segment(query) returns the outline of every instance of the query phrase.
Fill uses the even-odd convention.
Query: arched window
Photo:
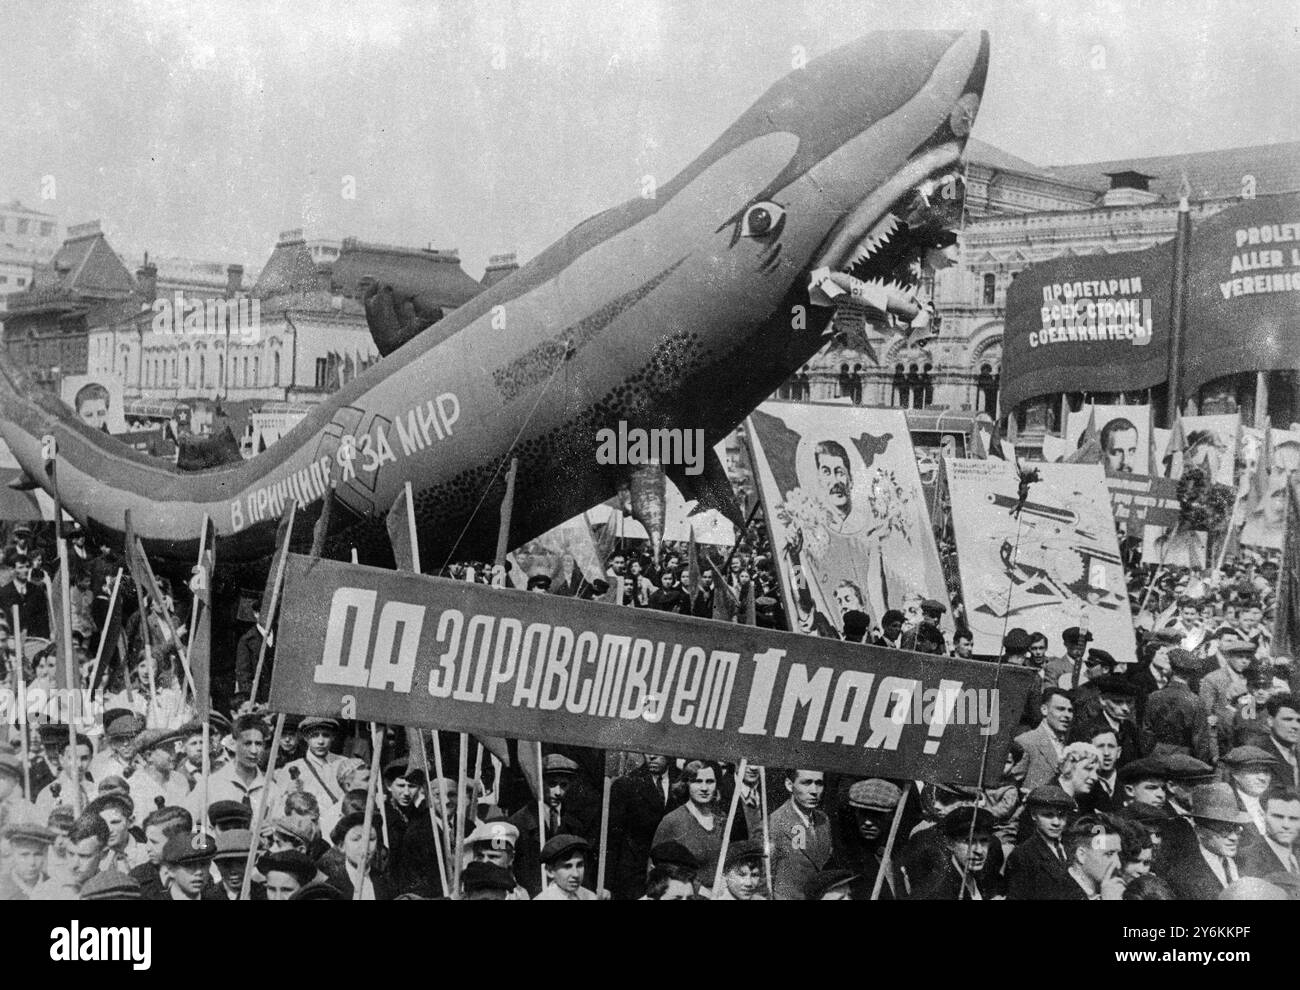
[[[226,361],[224,356],[218,354],[217,358],[218,378],[218,387],[225,388],[225,377]]]
[[[199,379],[197,387],[201,389],[206,387],[206,368],[205,355],[200,352],[198,362],[198,375]]]
[[[260,358],[255,354],[252,359],[252,383],[255,388],[259,383]]]
[[[988,273],[983,276],[983,305],[994,305],[996,297],[996,276],[992,273]]]
[[[273,361],[274,379],[273,384],[278,387],[280,383],[281,367],[281,359],[280,354],[277,350],[273,356]]]
[[[921,386],[919,400],[916,406],[918,408],[924,408],[933,404],[934,394],[932,372],[932,365],[928,363],[923,366],[921,377]]]
[[[895,365],[893,377],[891,399],[891,405],[907,408],[909,404],[909,394],[905,367],[901,362]]]
[[[797,373],[780,386],[777,394],[779,398],[795,401],[808,401],[809,395],[809,380],[807,374]],[[278,352],[274,355],[276,375],[276,385],[279,381],[280,356]]]
[[[187,387],[191,382],[191,366],[188,354],[184,359],[184,380]]]

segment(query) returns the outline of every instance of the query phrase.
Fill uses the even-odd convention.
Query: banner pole
[[[24,796],[28,802],[33,802],[35,797],[31,792],[30,765],[26,696],[26,684],[23,669],[24,647],[24,639],[19,606],[15,604],[12,608],[12,616],[15,650],[15,661],[13,665],[15,684],[15,696],[18,700],[18,726],[21,738],[21,752],[23,775]]]
[[[427,777],[427,770],[429,763],[427,750],[422,730],[417,730],[416,734],[422,760],[426,769],[426,784],[428,791],[427,807],[430,821],[431,836],[434,846],[439,873],[439,877],[444,899],[450,898],[442,835],[439,832],[434,804],[433,788],[429,784]]]
[[[605,888],[608,835],[612,780],[606,767],[606,771],[602,776],[602,798],[596,885],[597,897],[601,896]]]
[[[541,862],[541,851],[547,842],[546,829],[545,775],[544,771],[542,741],[538,740],[535,745],[535,749],[538,769],[538,782],[537,805],[539,848],[539,868],[541,879],[542,891],[546,889],[546,879],[545,864]]]
[[[764,868],[769,899],[775,900],[771,867],[771,853],[770,834],[768,818],[768,797],[766,783],[766,767],[761,767],[759,776],[760,786],[760,809],[762,820],[762,832]]]
[[[272,634],[272,623],[276,617],[286,569],[288,553],[288,538],[277,565],[277,569],[269,608],[266,615],[262,616],[262,620],[266,623],[267,635],[262,637],[249,698],[250,703],[256,703],[260,681],[263,673],[269,638]]]
[[[909,783],[902,791],[899,801],[895,809],[885,847],[873,886],[870,899],[873,901],[878,900],[885,878],[891,866],[892,851],[899,831],[902,818],[903,809],[913,785]]]
[[[60,563],[59,579],[61,600],[60,632],[64,665],[64,675],[70,703],[68,723],[69,742],[73,749],[73,765],[76,766],[77,725],[80,717],[80,678],[72,648],[71,635],[71,613],[69,571],[70,563],[66,539],[58,538],[58,552]],[[83,811],[82,781],[79,772],[73,791],[73,804],[75,815],[79,818]]]
[[[105,627],[101,632],[100,639],[90,674],[88,689],[93,693],[102,661],[109,631],[109,627],[113,625],[112,618],[115,613],[123,571],[120,567],[114,580],[113,590],[110,595],[109,605],[105,620]]]
[[[740,791],[740,785],[745,775],[748,765],[747,759],[742,758],[736,772],[735,784],[725,825],[711,893],[711,897],[716,899],[720,892],[723,881],[725,860],[726,853],[729,845],[731,831],[739,803]]]
[[[253,869],[259,849],[260,832],[269,803],[269,793],[272,782],[272,774],[268,773],[264,778],[264,784],[258,799],[251,825],[251,837],[250,846],[245,862],[245,868],[239,900],[248,900],[251,887]],[[287,716],[281,712],[277,717],[273,734],[268,763],[268,769],[273,772],[275,756],[278,752]],[[205,738],[207,728],[205,723]]]
[[[380,759],[382,744],[382,727],[372,722],[371,727],[371,745],[372,749],[370,769],[370,777],[363,820],[362,856],[354,883],[353,901],[363,900],[363,889],[367,874],[368,861],[371,849],[371,836],[376,800],[376,791],[380,783]]]
[[[465,792],[467,784],[468,733],[460,732],[458,739],[458,753],[457,806],[455,841],[455,856],[452,866],[452,872],[455,888],[459,891],[463,864],[466,815],[468,811]]]

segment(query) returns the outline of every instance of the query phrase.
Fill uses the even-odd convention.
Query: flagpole
[[[60,563],[59,587],[61,597],[60,634],[64,665],[65,687],[70,691],[71,705],[68,721],[68,736],[73,756],[73,764],[75,769],[77,746],[76,733],[78,688],[79,684],[71,643],[70,588],[68,577],[69,563],[66,544],[62,535],[62,510],[57,471],[57,441],[52,435],[48,435],[43,438],[43,454],[46,459],[46,469],[51,481],[54,493],[54,524],[56,545]],[[76,816],[80,817],[83,809],[81,782],[81,775],[74,769],[73,805]]]
[[[251,840],[245,863],[245,869],[239,899],[248,900],[251,887],[252,875],[259,847],[260,830],[266,814],[274,769],[275,756],[278,752],[287,716],[281,712],[277,717],[273,734],[268,765],[269,773],[265,775],[263,786],[259,795],[251,825]],[[205,739],[207,727],[205,721]]]
[[[30,764],[26,699],[26,684],[23,671],[24,639],[19,606],[15,604],[12,608],[13,628],[15,648],[15,660],[13,667],[15,682],[15,696],[18,700],[18,724],[21,740],[21,753],[23,774],[24,796],[28,802],[34,801],[35,795],[31,794]]]
[[[249,701],[256,704],[258,691],[266,657],[269,639],[272,634],[272,623],[276,616],[287,564],[289,536],[286,536],[284,549],[279,555],[269,608],[261,620],[266,623],[267,634],[261,638],[257,663],[251,688]],[[320,555],[313,546],[313,556]],[[297,506],[292,506],[290,511],[294,512]]]
[[[465,830],[465,822],[467,807],[465,796],[467,780],[468,733],[460,732],[458,740],[458,748],[457,811],[455,833],[455,851],[452,872],[454,888],[459,891],[463,865]]]
[[[428,779],[429,760],[422,729],[416,731],[422,761],[426,769],[426,785],[428,792],[427,804],[430,822],[431,836],[434,846],[440,881],[444,899],[450,898],[444,851],[444,840],[438,829],[434,805],[433,788]],[[439,758],[438,780],[441,781],[440,762]]]
[[[110,629],[114,624],[112,620],[118,605],[118,597],[123,571],[120,567],[115,577],[112,591],[110,595],[109,605],[105,620],[105,627],[101,632],[100,639],[91,671],[88,688],[93,692],[103,658]]]
[[[761,767],[759,776],[760,786],[760,809],[762,820],[762,832],[764,867],[769,900],[775,899],[771,866],[771,851],[770,834],[768,818],[768,797],[766,783],[766,767]]]
[[[612,779],[606,766],[602,778],[602,797],[596,887],[597,897],[601,896],[605,888],[610,807],[611,797]]]
[[[870,900],[878,900],[885,879],[890,868],[892,852],[901,823],[903,810],[908,795],[912,789],[910,782],[902,791],[899,801],[895,809],[885,847],[872,890]]]
[[[1176,234],[1173,244],[1170,320],[1171,335],[1167,375],[1167,421],[1172,425],[1182,409],[1185,314],[1188,286],[1188,262],[1191,233],[1190,197],[1190,185],[1184,174],[1178,210]]]
[[[191,594],[191,613],[186,642],[187,650],[186,658],[188,662],[188,650],[193,644],[197,626],[199,607],[199,602],[196,595]],[[210,517],[205,513],[203,521],[197,564],[201,569],[204,561],[204,555],[206,551]],[[185,668],[197,707],[198,695],[197,686],[188,663],[186,661]]]
[[[741,782],[746,774],[748,763],[747,759],[742,758],[736,772],[735,782],[729,810],[726,820],[713,883],[711,890],[711,897],[716,899],[720,892],[723,881],[725,860],[726,853],[729,845],[731,832],[739,803]]]
[[[545,865],[541,860],[541,852],[544,848],[546,843],[545,786],[542,743],[539,739],[535,744],[535,748],[538,770],[537,806],[539,847],[539,866],[542,892],[546,887],[546,878]]]
[[[380,762],[382,743],[382,727],[375,723],[371,724],[371,744],[372,748],[369,783],[363,817],[363,833],[361,854],[361,860],[357,870],[357,878],[354,884],[353,901],[363,900],[363,889],[367,874],[368,859],[371,847],[371,836],[376,800],[376,791],[381,782],[381,773]]]

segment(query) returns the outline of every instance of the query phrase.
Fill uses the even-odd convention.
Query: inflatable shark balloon
[[[337,496],[329,519],[332,540],[388,554],[384,517],[408,480],[412,485],[423,560],[434,568],[453,552],[460,557],[491,557],[507,463],[519,461],[510,545],[517,545],[627,487],[631,469],[595,462],[596,432],[604,428],[702,430],[709,450],[826,343],[837,299],[846,296],[910,322],[920,310],[913,286],[917,260],[952,243],[939,221],[938,183],[957,171],[985,81],[989,39],[981,32],[874,33],[823,56],[779,81],[655,197],[633,200],[583,222],[517,272],[410,339],[321,404],[273,447],[248,461],[189,473],[144,456],[85,426],[55,397],[25,387],[10,368],[0,373],[0,433],[28,475],[53,493],[41,451],[44,436],[57,439],[59,495],[65,508],[100,537],[120,540],[127,509],[149,554],[193,561],[204,515],[214,519],[222,562],[253,561],[271,554],[279,515],[290,496],[301,505],[304,527],[319,515],[328,488]],[[729,487],[715,456],[696,475],[665,467],[685,496],[708,508],[730,508]],[[414,308],[387,289],[367,301],[372,328]]]

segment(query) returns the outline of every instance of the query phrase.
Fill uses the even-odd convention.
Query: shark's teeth
[[[857,264],[873,255],[883,244],[887,243],[897,230],[900,224],[899,218],[892,213],[888,213],[877,222],[863,238],[852,254],[844,270],[848,270]]]

